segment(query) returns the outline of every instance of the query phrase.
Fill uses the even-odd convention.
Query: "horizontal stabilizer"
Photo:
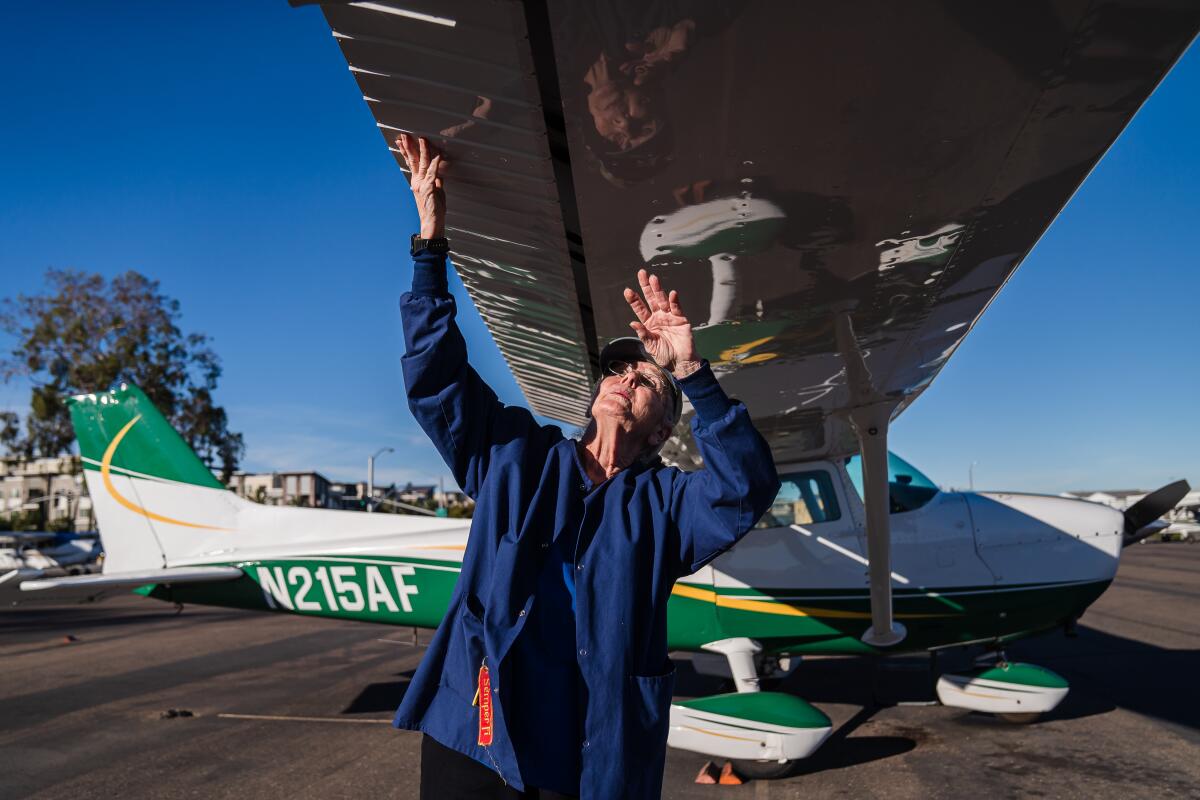
[[[0,585],[12,581],[17,581],[26,580],[39,577],[44,574],[44,570],[38,569],[26,569],[14,569],[7,572],[0,576]]]
[[[146,584],[167,583],[171,584],[213,582],[233,580],[243,575],[243,571],[235,567],[207,566],[196,567],[183,567],[75,576],[26,581],[21,584],[22,591],[37,591],[69,587],[86,587],[100,589],[141,586]]]

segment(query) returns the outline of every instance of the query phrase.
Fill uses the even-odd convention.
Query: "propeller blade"
[[[1128,545],[1140,539],[1136,534],[1168,512],[1177,505],[1191,489],[1186,480],[1179,480],[1155,490],[1124,511],[1125,526],[1124,531],[1124,543]]]

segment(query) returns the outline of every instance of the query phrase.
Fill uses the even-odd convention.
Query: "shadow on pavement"
[[[872,717],[878,709],[875,705],[863,708],[844,724],[837,728],[816,753],[804,760],[791,772],[791,776],[813,774],[827,770],[844,768],[897,756],[913,750],[919,744],[916,740],[902,736],[873,736],[851,737],[854,731]]]
[[[1008,658],[1051,668],[1069,681],[1072,689],[1061,705],[1038,721],[1072,720],[1107,713],[1120,708],[1200,731],[1200,705],[1183,700],[1194,692],[1194,677],[1200,673],[1200,650],[1166,648],[1079,625],[1075,638],[1053,633],[1013,643],[1007,649]],[[803,775],[876,761],[909,752],[920,744],[920,736],[854,737],[853,733],[881,708],[899,703],[935,700],[935,674],[929,670],[929,657],[920,654],[881,658],[806,658],[794,673],[782,681],[764,681],[762,688],[790,693],[817,704],[843,704],[860,706],[860,710],[834,733],[814,755],[801,763],[791,775]],[[676,694],[691,697],[733,691],[732,681],[697,673],[689,661],[678,661]],[[968,669],[979,648],[939,653],[936,673]],[[964,712],[953,724],[969,726],[1003,726],[1009,724],[991,715]]]
[[[403,680],[372,683],[365,687],[340,713],[345,714],[358,714],[388,712],[394,712],[402,700],[407,690],[415,670],[407,670],[398,674]]]
[[[1115,635],[1081,625],[1075,639],[1047,637],[1017,643],[1008,649],[1010,658],[1028,661],[1055,670],[1071,683],[1071,691],[1061,705],[1043,720],[1080,718],[1107,712],[1117,707],[1195,729],[1200,729],[1200,704],[1183,700],[1195,693],[1195,676],[1200,675],[1200,649],[1170,649]]]
[[[131,612],[128,608],[117,609],[95,605],[47,608],[25,607],[4,610],[0,615],[0,644],[37,641],[34,637],[41,634],[51,635],[84,634],[90,630],[100,630],[111,627],[134,626],[143,623],[157,623],[178,621],[182,624],[202,625],[244,618],[248,612],[242,610],[205,608],[202,614],[189,615],[187,609],[180,613],[170,604],[147,600],[146,607]]]

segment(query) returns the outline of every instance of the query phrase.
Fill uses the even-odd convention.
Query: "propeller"
[[[1124,527],[1123,546],[1128,546],[1153,533],[1153,529],[1139,535],[1137,534],[1176,506],[1191,489],[1186,480],[1179,480],[1155,490],[1124,511]]]

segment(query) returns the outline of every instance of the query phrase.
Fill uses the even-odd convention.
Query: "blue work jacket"
[[[394,726],[420,731],[494,769],[511,787],[525,790],[519,762],[538,758],[537,752],[516,754],[505,721],[523,713],[553,714],[553,708],[525,709],[511,706],[512,647],[538,598],[536,588],[546,554],[568,527],[574,528],[575,651],[584,692],[579,785],[581,798],[659,798],[675,672],[667,654],[667,605],[674,584],[734,545],[764,513],[780,487],[771,453],[742,403],[728,399],[706,364],[680,382],[696,413],[691,427],[706,467],[690,473],[655,462],[634,464],[596,486],[586,477],[576,447],[557,427],[539,425],[526,409],[503,405],[468,362],[465,342],[455,323],[456,304],[447,289],[444,258],[421,251],[416,257],[413,290],[400,298],[406,349],[402,364],[410,409],[476,507],[460,574],[447,611],[395,715]],[[484,660],[491,674],[494,714],[493,744],[478,746],[479,707],[473,702]]]

